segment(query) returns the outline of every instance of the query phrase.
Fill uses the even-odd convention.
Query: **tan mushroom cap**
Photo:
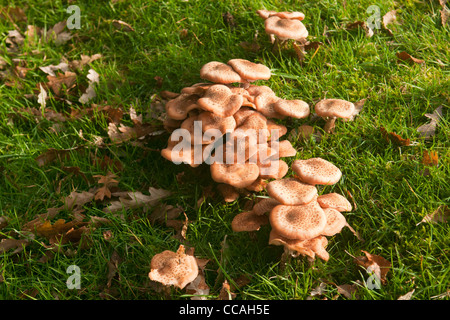
[[[302,205],[278,205],[269,213],[269,220],[272,227],[275,232],[289,239],[293,239],[304,240],[313,238],[320,235],[323,231],[327,221],[326,216],[322,208],[318,205],[316,201],[310,201],[312,202]]]
[[[288,239],[278,234],[272,229],[269,236],[269,244],[274,245],[283,245],[288,252],[295,257],[299,255],[303,255],[315,259],[316,256],[325,261],[329,261],[329,255],[325,248],[327,247],[328,241],[325,236],[318,236],[314,238],[305,240]]]
[[[172,285],[182,289],[191,282],[198,276],[198,265],[194,256],[185,254],[184,246],[180,245],[179,249],[175,252],[168,250],[166,250],[154,256],[151,261],[151,270],[148,275],[151,280],[159,282],[165,285]]]
[[[280,137],[284,136],[287,132],[287,127],[281,124],[279,124],[270,119],[268,119],[267,122],[267,129],[269,130],[270,136],[269,138],[271,139],[278,140]]]
[[[315,111],[318,116],[323,117],[333,117],[342,118],[346,119],[351,118],[355,111],[355,105],[351,102],[345,100],[339,99],[324,99],[320,101],[315,105]]]
[[[234,71],[230,65],[221,62],[215,61],[211,61],[202,66],[200,73],[201,78],[215,83],[222,84],[227,84],[241,82],[243,81],[238,73]]]
[[[239,126],[244,123],[244,122],[248,117],[253,116],[263,116],[256,111],[257,110],[246,108],[247,107],[243,107],[239,109],[233,116],[236,122],[236,126]]]
[[[258,63],[254,63],[250,61],[243,59],[232,59],[227,62],[241,77],[241,78],[249,81],[262,80],[266,80],[270,79],[271,75],[271,70],[266,66],[262,64]]]
[[[236,127],[236,122],[234,116],[225,117],[221,117],[211,112],[206,111],[199,114],[197,120],[201,122],[202,127],[202,131],[204,132],[211,129],[218,129],[223,135],[227,132],[233,132]]]
[[[202,163],[195,163],[195,151],[193,145],[189,148],[183,148],[179,150],[172,150],[180,143],[185,143],[180,139],[177,141],[173,140],[169,137],[168,146],[161,150],[161,155],[166,159],[174,163],[184,163],[188,164],[192,167],[197,167]],[[189,143],[190,145],[190,140]]]
[[[217,188],[223,197],[225,202],[232,202],[238,199],[240,195],[238,191],[233,186],[226,184],[219,184],[218,186],[217,184]]]
[[[320,195],[317,199],[317,201],[322,208],[331,208],[335,209],[340,212],[348,212],[352,211],[352,206],[350,202],[343,196],[337,193],[327,193],[329,194],[324,194]]]
[[[297,179],[293,178],[286,178],[284,179],[271,181],[267,186],[267,191],[270,197],[274,198],[282,204],[295,206],[296,205],[302,205],[311,202],[317,195],[317,190],[315,186],[308,184],[302,182]]]
[[[207,139],[203,139],[202,126],[202,122],[200,122],[199,116],[190,116],[181,123],[180,128],[185,129],[190,133],[190,137],[189,138],[190,142],[192,145],[197,144],[209,144],[213,142],[213,141]],[[197,125],[198,129],[195,128]]]
[[[206,91],[209,87],[213,85],[214,84],[208,83],[197,83],[189,87],[185,87],[181,90],[181,94],[195,94],[199,96],[199,97],[203,96]]]
[[[280,204],[281,203],[276,200],[271,198],[263,198],[253,206],[252,210],[255,214],[260,215],[264,215],[262,214],[268,213],[274,208]]]
[[[277,11],[262,9],[260,9],[256,11],[259,16],[264,19],[270,18],[269,17],[277,14],[278,13]]]
[[[243,212],[236,215],[233,219],[231,223],[232,230],[235,232],[251,231],[255,231],[259,230],[262,225],[268,224],[268,217],[264,215],[258,215],[251,211],[246,211],[248,212]]]
[[[166,112],[168,117],[175,120],[183,120],[187,118],[189,112],[194,109],[199,108],[197,102],[200,96],[193,94],[180,94],[178,97],[167,102],[165,106]]]
[[[233,136],[240,137],[248,136],[250,135],[256,138],[259,143],[267,142],[268,137],[270,133],[269,132],[267,126],[267,119],[261,113],[256,113],[251,116],[246,117],[238,126],[236,126],[234,133],[233,131]]]
[[[211,112],[221,117],[228,117],[233,115],[242,105],[243,101],[243,97],[240,95],[233,94],[231,90],[227,86],[219,84],[217,84],[208,88],[202,98],[198,99],[197,103],[200,108],[206,111]]]
[[[308,104],[305,101],[297,99],[291,100],[279,99],[281,100],[276,101],[273,107],[275,111],[282,115],[293,118],[300,119],[308,117],[310,113],[310,109]]]
[[[326,208],[322,210],[325,212],[326,220],[326,224],[321,234],[325,236],[332,236],[340,232],[341,232],[342,228],[346,226],[347,224],[345,217],[338,211],[332,208]]]
[[[290,12],[284,11],[282,12],[277,12],[275,15],[283,19],[296,19],[301,21],[304,20],[305,16],[302,12],[294,11]]]
[[[260,169],[260,177],[266,179],[282,179],[288,173],[289,167],[287,163],[285,161],[281,160],[273,160],[267,163],[262,163],[259,165]]]
[[[337,183],[341,177],[342,173],[339,168],[330,162],[324,159],[316,157],[304,160],[296,160],[292,163],[291,167],[301,181],[313,185],[317,184],[324,185],[331,185]]]
[[[278,150],[278,157],[282,158],[285,157],[292,157],[296,155],[298,151],[294,148],[289,140],[283,140],[281,141],[270,141],[269,145],[272,149],[277,150]]]
[[[256,164],[248,163],[225,164],[214,162],[210,167],[211,175],[213,180],[217,182],[222,183],[228,184],[237,188],[244,188],[250,185],[258,178],[259,174],[259,168]]]
[[[294,19],[283,19],[277,16],[271,16],[265,20],[265,29],[266,33],[270,34],[274,34],[282,40],[291,39],[295,40],[299,40],[308,37],[308,32],[306,28],[302,22],[298,20]]]

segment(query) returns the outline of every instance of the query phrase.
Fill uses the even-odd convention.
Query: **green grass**
[[[328,283],[321,298],[344,299],[335,286],[366,280],[367,276],[352,260],[364,250],[384,257],[392,263],[386,284],[378,290],[369,290],[362,285],[357,293],[359,299],[394,299],[414,289],[413,299],[430,299],[450,290],[448,223],[419,223],[425,215],[450,202],[449,123],[448,113],[450,85],[449,28],[441,26],[439,1],[385,1],[379,5],[381,15],[397,8],[397,22],[391,25],[393,37],[379,30],[369,39],[362,29],[346,30],[346,23],[367,19],[366,9],[374,2],[367,1],[288,1],[124,1],[76,1],[81,10],[81,29],[71,31],[74,37],[61,47],[51,43],[23,44],[15,55],[6,51],[6,35],[14,26],[9,19],[0,19],[1,56],[11,67],[13,58],[19,58],[30,69],[18,88],[0,84],[0,215],[10,218],[8,226],[0,230],[0,238],[17,238],[22,225],[34,217],[62,204],[61,199],[74,190],[86,191],[95,184],[65,171],[61,167],[78,167],[89,179],[113,169],[92,164],[92,158],[106,156],[121,162],[123,169],[118,172],[121,190],[146,192],[149,187],[171,190],[173,195],[163,202],[183,207],[189,219],[186,241],[198,257],[210,259],[205,271],[206,280],[211,289],[210,300],[218,296],[221,285],[217,270],[231,283],[244,274],[252,281],[236,291],[238,299],[306,299],[321,282]],[[155,152],[126,143],[99,148],[92,145],[81,151],[72,151],[67,159],[39,167],[34,159],[49,148],[66,149],[88,144],[77,134],[82,130],[85,139],[92,141],[96,135],[107,139],[107,118],[101,114],[62,123],[63,129],[56,134],[52,128],[54,121],[12,116],[14,110],[26,107],[40,108],[36,100],[26,98],[46,76],[38,67],[59,63],[62,57],[72,61],[98,52],[104,56],[90,65],[101,75],[94,103],[129,109],[132,105],[139,114],[149,112],[154,94],[164,90],[179,92],[182,88],[201,81],[199,71],[202,65],[213,60],[225,62],[234,57],[263,63],[273,69],[272,79],[260,83],[271,87],[280,97],[303,99],[312,105],[326,96],[356,101],[367,98],[363,111],[351,122],[338,122],[335,134],[323,136],[321,141],[292,141],[298,151],[297,158],[323,157],[337,165],[344,175],[337,185],[319,187],[320,193],[335,192],[352,196],[358,208],[346,215],[347,220],[365,241],[359,241],[348,229],[328,239],[329,262],[317,260],[311,266],[304,258],[291,259],[283,269],[280,263],[282,248],[268,245],[269,225],[253,234],[232,232],[230,222],[252,196],[225,205],[217,193],[197,207],[203,188],[213,185],[206,165],[196,169],[171,164]],[[83,251],[70,244],[62,246],[74,254],[57,253],[46,263],[38,261],[47,250],[45,239],[37,237],[20,253],[7,252],[0,255],[0,299],[77,299],[165,299],[165,295],[150,289],[147,276],[153,255],[167,249],[176,250],[180,244],[171,228],[149,224],[146,213],[139,209],[123,212],[123,218],[103,213],[100,206],[86,205],[83,214],[110,218],[114,223],[93,229],[91,246]],[[290,50],[273,55],[263,22],[254,11],[264,8],[276,10],[300,10],[306,14],[305,24],[312,40],[324,42],[317,52],[309,51],[302,65]],[[66,1],[2,1],[1,7],[16,6],[25,9],[27,22],[15,22],[22,33],[29,24],[48,28],[68,17]],[[430,120],[423,115],[432,111],[443,105],[444,115],[432,140],[422,141],[416,128]],[[398,146],[383,139],[380,126],[419,143],[412,146]],[[66,286],[68,265],[79,265],[82,277],[80,290],[69,290]],[[429,167],[429,175],[423,176],[423,150],[438,152],[439,166]],[[108,288],[108,262],[115,250],[121,258],[116,275]],[[413,65],[397,61],[396,52],[405,51],[426,63]],[[155,149],[165,147],[168,134],[146,141],[145,147]],[[134,28],[134,32],[117,31],[110,22],[115,19],[125,21]],[[245,51],[238,43],[253,40],[257,31],[258,52]],[[46,105],[56,111],[69,110],[67,103],[51,98]],[[78,83],[87,86],[87,66],[77,76]],[[184,291],[172,289],[171,299],[188,299]],[[233,14],[235,27],[226,24],[221,16],[226,12]],[[291,130],[309,120],[291,120],[284,122]],[[110,229],[114,238],[105,241],[102,233]],[[70,219],[70,213],[63,211],[56,217]],[[163,78],[162,87],[157,86],[156,76]],[[177,181],[177,174],[184,172],[182,183]],[[318,121],[313,124],[320,130],[324,122]],[[180,33],[184,28],[189,32],[185,37]]]

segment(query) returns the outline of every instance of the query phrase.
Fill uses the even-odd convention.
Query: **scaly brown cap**
[[[271,181],[267,187],[267,191],[270,197],[274,198],[282,204],[287,205],[295,206],[296,205],[302,205],[308,203],[314,199],[317,195],[317,190],[315,186],[308,184],[302,182],[295,178],[286,178],[284,179]]]
[[[330,162],[324,159],[316,157],[304,160],[296,160],[292,163],[291,168],[302,182],[314,185],[316,184],[323,185],[331,185],[337,183],[341,177],[342,173],[339,168]]]

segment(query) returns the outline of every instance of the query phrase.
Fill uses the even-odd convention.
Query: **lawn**
[[[450,73],[449,26],[440,2],[408,0],[388,1],[211,1],[21,1],[0,1],[0,61],[0,299],[59,299],[176,300],[193,298],[187,289],[161,288],[148,278],[152,256],[165,250],[177,251],[181,243],[206,263],[203,272],[208,291],[204,298],[211,300],[222,298],[225,287],[235,300],[287,300],[324,299],[395,300],[407,294],[407,299],[428,300],[448,299],[450,287],[449,238],[450,167],[449,137]],[[312,107],[323,98],[336,98],[358,103],[363,108],[353,121],[337,121],[333,133],[323,132],[324,121],[315,117],[279,120],[291,131],[306,123],[314,127],[316,134],[305,139],[289,136],[298,154],[285,160],[290,166],[295,159],[324,158],[339,167],[343,176],[335,185],[317,186],[320,194],[335,192],[345,196],[353,204],[353,210],[344,214],[349,225],[359,234],[358,238],[348,227],[328,239],[329,260],[286,257],[281,246],[268,245],[270,225],[253,232],[233,232],[230,221],[256,198],[268,195],[265,191],[249,193],[230,203],[224,202],[206,164],[193,168],[186,164],[176,165],[163,158],[159,151],[166,147],[170,133],[161,131],[166,91],[178,93],[184,88],[202,81],[198,70],[209,61],[226,62],[236,57],[263,64],[271,69],[272,77],[256,84],[269,86],[282,99],[302,99]],[[308,40],[316,45],[305,50],[302,59],[291,46],[275,52],[256,9],[282,11],[302,11],[305,15],[304,23],[309,32]],[[383,283],[375,289],[367,285],[370,275],[354,261],[366,252],[386,259],[390,264]],[[367,8],[375,4],[381,18],[393,9],[397,19],[368,35],[363,25],[375,13]],[[139,195],[148,200],[164,190],[171,193],[138,206],[129,205],[111,210],[104,209],[123,198]],[[77,266],[81,280],[77,289],[67,285],[69,266]],[[72,15],[79,12],[79,27],[58,30],[61,21],[76,22]],[[426,138],[417,128],[434,121],[436,125]],[[180,212],[172,219],[161,217],[171,205]],[[43,69],[66,62],[69,70]],[[96,92],[80,102],[89,87]],[[399,59],[402,51],[416,59]],[[348,25],[359,21],[360,25],[351,29]],[[441,115],[432,120],[429,115],[437,112]],[[75,12],[66,9],[75,4]]]

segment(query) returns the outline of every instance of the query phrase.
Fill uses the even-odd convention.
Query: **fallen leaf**
[[[438,154],[436,151],[430,151],[424,150],[423,153],[423,157],[421,161],[422,164],[426,166],[438,166],[439,159]]]
[[[74,60],[68,63],[72,69],[76,70],[80,70],[83,69],[84,66],[89,64],[98,59],[102,58],[102,55],[98,53],[91,56],[81,54],[80,59],[81,60]]]
[[[40,92],[38,96],[38,103],[40,104],[41,108],[41,110],[45,110],[46,106],[47,93],[44,88],[43,88],[41,84],[39,84],[40,88]]]
[[[113,26],[117,29],[127,32],[134,32],[135,30],[127,23],[123,21],[119,20],[113,20],[112,23]]]
[[[365,256],[356,257],[354,260],[355,263],[361,266],[367,270],[374,272],[376,277],[384,284],[387,282],[386,276],[391,267],[391,263],[387,260],[379,255],[375,255],[371,254],[367,251],[361,250],[365,255]]]
[[[65,43],[71,39],[73,37],[71,33],[63,30],[66,28],[66,20],[57,23],[45,33],[47,35],[44,39],[45,42],[52,41],[57,45],[61,45]]]
[[[357,22],[350,23],[346,25],[346,29],[348,30],[352,30],[357,28],[361,28],[365,31],[366,37],[372,37],[374,33],[374,32],[368,25],[365,21],[355,21]]]
[[[407,139],[405,139],[400,136],[394,132],[388,132],[385,128],[381,126],[380,129],[382,135],[387,142],[391,142],[397,145],[403,146],[407,146],[411,145],[411,142],[409,138]]]
[[[396,16],[397,10],[391,10],[384,15],[382,21],[382,25],[384,29],[388,34],[392,36],[393,34],[393,33],[387,26],[395,21],[396,21],[397,17]]]
[[[231,288],[227,280],[225,280],[222,285],[219,295],[217,299],[220,300],[233,300],[236,296],[236,294],[232,292],[231,293]]]
[[[412,290],[409,292],[399,297],[397,300],[411,300],[413,294],[415,290],[414,288],[413,290]]]
[[[48,87],[52,89],[56,96],[62,96],[64,88],[66,93],[75,86],[77,77],[76,73],[70,71],[66,71],[64,74],[60,73],[56,76],[47,75],[48,82],[46,84]]]
[[[424,116],[432,120],[430,122],[423,125],[417,128],[417,130],[420,134],[420,136],[426,140],[431,139],[435,134],[436,129],[439,122],[443,115],[443,108],[444,107],[440,106],[434,110],[432,114],[428,113]]]
[[[109,288],[111,287],[111,283],[113,279],[116,275],[118,271],[118,267],[119,265],[122,261],[122,259],[116,251],[113,251],[113,252],[108,263],[107,287]]]
[[[106,176],[102,175],[96,175],[92,176],[95,178],[99,178],[98,184],[103,184],[103,186],[98,189],[97,190],[95,194],[95,200],[100,200],[102,201],[105,197],[106,196],[107,198],[111,198],[111,192],[110,188],[114,187],[118,185],[119,181],[114,178],[118,178],[117,177],[114,173],[108,172]]]
[[[21,240],[8,238],[9,239],[2,239],[0,242],[0,254],[1,254],[12,249],[15,249],[13,253],[17,253],[23,251],[24,247],[28,245],[29,244],[29,240],[25,239],[19,239]]]
[[[25,22],[27,21],[27,17],[25,11],[20,7],[3,7],[5,8],[0,8],[0,18],[9,20],[12,22]]]
[[[78,149],[79,148],[65,149],[58,149],[50,148],[42,154],[35,158],[35,160],[40,168],[56,160],[57,159],[62,160],[68,158],[70,151],[73,151]]]
[[[88,74],[87,77],[89,81],[89,84],[87,89],[86,90],[79,99],[79,102],[83,104],[87,103],[90,100],[96,97],[95,85],[99,83],[99,75],[95,70],[91,69],[90,69]]]
[[[350,121],[354,120],[354,118],[358,115],[359,115],[362,110],[367,99],[362,99],[354,103],[355,109],[355,110],[349,120]]]
[[[397,57],[399,60],[400,61],[405,61],[405,62],[421,64],[425,62],[426,61],[415,58],[406,52],[407,51],[397,52]]]
[[[358,285],[356,284],[345,284],[341,285],[338,285],[336,286],[338,291],[338,293],[342,295],[348,299],[352,299],[354,297],[357,299],[356,293],[358,289]]]
[[[252,52],[256,52],[260,51],[261,47],[258,43],[254,42],[251,42],[243,41],[239,43],[239,46],[245,50],[248,51]]]
[[[56,77],[55,71],[59,71],[58,70],[65,73],[65,72],[69,70],[69,66],[68,64],[64,62],[61,62],[57,65],[51,65],[43,67],[39,67],[40,70],[51,76]]]
[[[445,205],[441,205],[432,213],[425,216],[420,222],[416,224],[416,226],[420,224],[425,222],[430,223],[444,223],[448,222],[450,215],[450,209],[449,207]]]
[[[150,196],[145,195],[138,191],[134,192],[127,192],[127,196],[120,197],[118,201],[112,201],[109,206],[102,210],[105,212],[111,212],[111,213],[119,211],[123,209],[131,209],[148,206],[153,206],[157,204],[160,200],[169,196],[172,192],[162,189],[158,189],[151,187],[149,189]]]

